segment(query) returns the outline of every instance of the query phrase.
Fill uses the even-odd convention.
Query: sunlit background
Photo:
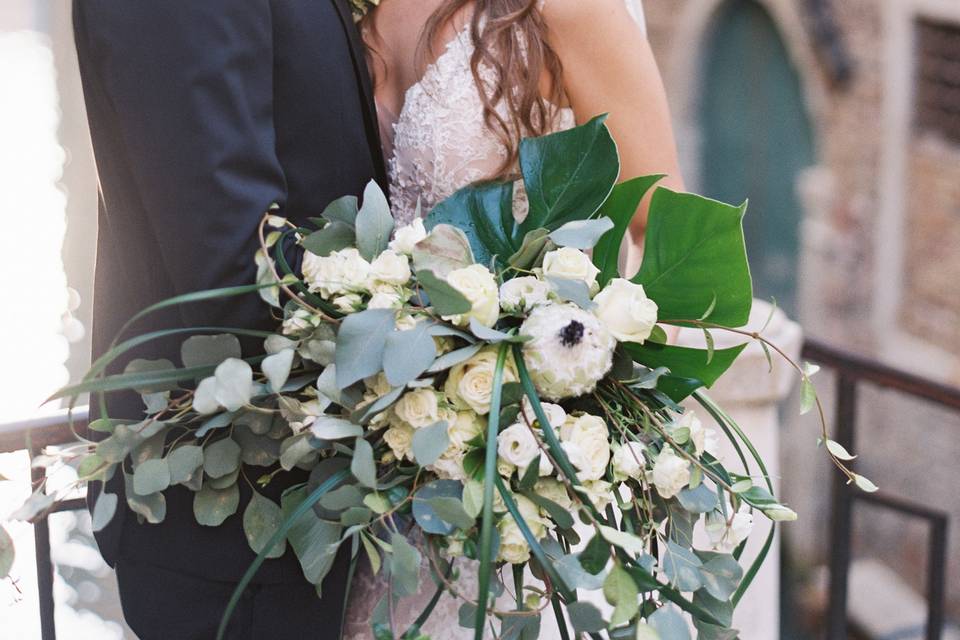
[[[752,200],[745,227],[759,298],[773,298],[814,339],[952,387],[960,385],[960,3],[956,0],[644,0],[649,36],[667,83],[686,179],[692,189],[727,201]],[[44,398],[67,379],[80,376],[89,362],[89,326],[96,227],[96,178],[73,45],[69,0],[0,0],[0,251],[0,426],[40,415]],[[779,451],[780,478],[788,501],[802,516],[783,530],[781,562],[764,575],[758,609],[745,616],[764,632],[745,632],[744,640],[788,639],[821,638],[829,597],[824,566],[829,563],[830,470],[816,448],[816,425],[796,417],[796,396],[781,380],[740,381],[755,394],[748,403],[733,390],[719,390],[758,431],[753,435],[770,451]],[[948,514],[953,528],[947,551],[947,638],[959,638],[955,622],[960,619],[960,495],[956,490],[956,461],[960,455],[960,415],[923,402],[867,387],[858,400],[860,468],[888,492]],[[924,637],[928,534],[923,525],[871,508],[859,508],[854,521],[849,617],[852,638],[912,640]],[[113,576],[96,553],[85,512],[58,514],[51,518],[58,632],[67,639],[133,638],[122,624]],[[0,581],[0,640],[40,638],[31,526],[12,525],[18,556],[12,580]],[[14,481],[0,483],[0,522],[28,491],[28,458],[21,452],[0,455],[0,473]],[[819,385],[829,410],[833,411],[833,374],[825,370]],[[792,339],[785,319],[779,335]]]

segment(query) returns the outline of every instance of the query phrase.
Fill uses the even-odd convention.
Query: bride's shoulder
[[[540,0],[539,7],[542,15],[553,28],[568,26],[577,26],[582,27],[588,24],[602,23],[622,18],[630,15],[627,4],[631,0],[591,0],[587,2],[580,0]]]

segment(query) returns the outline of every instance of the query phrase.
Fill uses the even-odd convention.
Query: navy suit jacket
[[[269,204],[278,202],[284,215],[301,224],[342,194],[360,194],[370,178],[385,182],[371,89],[360,41],[345,0],[74,0],[74,24],[85,98],[100,182],[100,206],[93,322],[94,358],[104,352],[124,322],[147,305],[185,292],[254,282],[258,223]],[[254,559],[242,532],[242,512],[250,491],[241,480],[241,508],[220,527],[202,527],[194,521],[191,492],[179,486],[167,492],[167,519],[160,525],[145,524],[124,507],[122,475],[118,472],[106,489],[122,496],[114,521],[96,537],[105,558],[111,564],[131,556],[170,569],[213,580],[237,581]],[[173,327],[214,326],[270,329],[276,326],[266,305],[255,295],[184,307],[151,316],[131,329],[134,334]],[[261,584],[304,580],[296,560],[289,549],[283,558],[267,561],[256,579]],[[110,370],[118,373],[131,358],[166,358],[179,364],[179,339],[148,343]],[[144,407],[137,395],[109,396],[108,409],[112,417],[142,419]],[[334,600],[346,574],[342,558],[323,587]],[[276,501],[282,489],[300,478],[295,476],[269,486],[266,493]],[[259,345],[246,345],[248,356]],[[255,480],[264,469],[248,473]]]

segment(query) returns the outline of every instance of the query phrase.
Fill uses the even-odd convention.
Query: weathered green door
[[[752,0],[729,0],[718,12],[704,51],[700,119],[704,136],[701,173],[704,194],[735,204],[749,198],[750,203],[744,224],[757,298],[775,298],[787,312],[795,316],[798,243],[798,229],[802,211],[796,189],[799,172],[814,163],[813,137],[805,109],[800,80],[774,23],[764,8]]]

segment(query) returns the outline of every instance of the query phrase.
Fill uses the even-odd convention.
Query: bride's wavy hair
[[[436,56],[437,49],[445,44],[442,40],[445,28],[470,5],[474,8],[468,30],[474,49],[471,61],[471,68],[483,105],[485,123],[507,149],[507,157],[491,179],[513,178],[521,137],[545,135],[556,116],[555,110],[563,103],[562,68],[560,58],[547,40],[547,25],[538,7],[542,0],[444,0],[427,21],[423,30],[417,55],[418,65],[424,69]],[[493,82],[482,80],[481,69],[493,72]],[[547,96],[541,90],[541,79],[545,74],[549,81]],[[497,110],[502,103],[505,114]]]

